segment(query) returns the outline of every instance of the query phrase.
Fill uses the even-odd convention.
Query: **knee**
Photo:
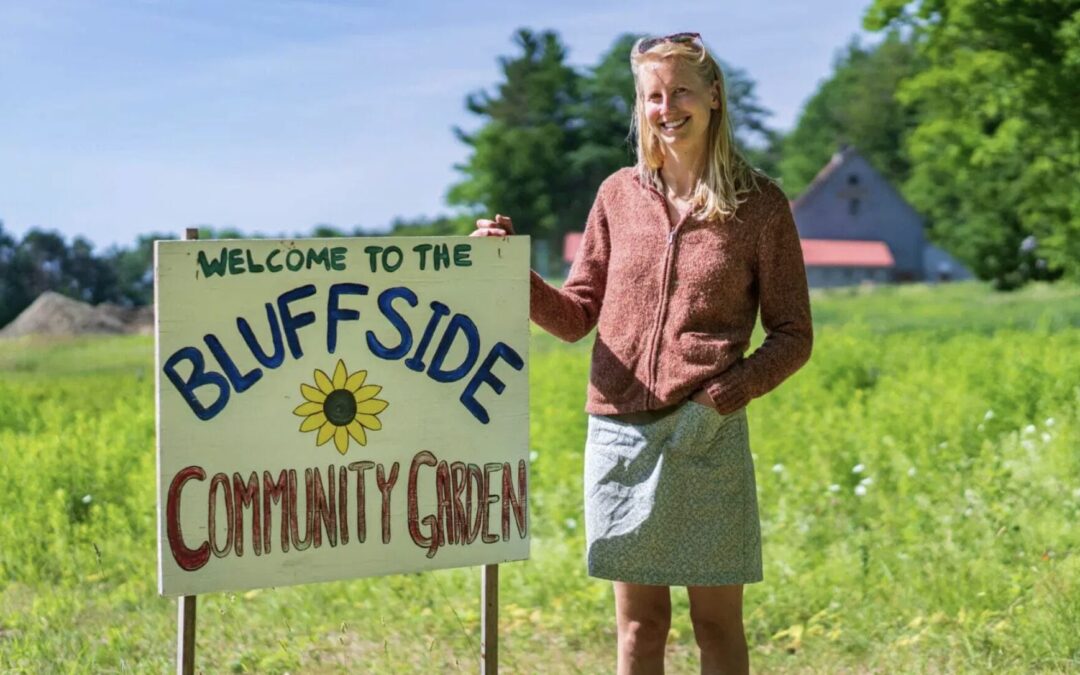
[[[654,655],[664,651],[670,627],[670,618],[655,617],[628,621],[620,627],[619,636],[624,650],[633,655],[640,656]]]
[[[725,650],[734,645],[745,644],[745,638],[741,620],[720,621],[713,618],[697,617],[691,617],[695,638],[698,646],[704,652],[713,652]]]

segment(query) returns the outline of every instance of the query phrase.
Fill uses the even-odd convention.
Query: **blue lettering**
[[[228,354],[217,337],[211,333],[204,336],[204,341],[221,366],[233,389],[239,394],[247,390],[262,377],[263,373],[261,369],[257,368],[253,369],[246,374],[241,374],[232,359]]]
[[[490,419],[486,409],[476,400],[475,395],[481,384],[487,383],[497,394],[501,394],[507,385],[490,371],[500,357],[513,368],[520,371],[524,367],[524,362],[519,354],[510,347],[502,342],[497,342],[481,365],[473,375],[460,397],[461,401],[474,417],[484,424],[489,423]]]
[[[211,419],[223,409],[229,400],[230,390],[228,382],[220,373],[205,370],[205,362],[202,353],[194,347],[189,346],[179,350],[169,357],[161,369],[176,388],[198,418],[204,421]],[[218,387],[218,395],[214,402],[208,407],[203,406],[194,393],[198,387],[212,385]],[[176,370],[177,363],[187,359],[192,364],[192,374],[186,382]]]
[[[398,346],[391,348],[387,347],[379,342],[373,331],[367,331],[366,336],[368,346],[371,352],[382,359],[393,360],[403,358],[408,352],[412,345],[412,333],[411,328],[399,312],[392,307],[393,299],[402,298],[412,307],[416,307],[419,302],[414,292],[405,287],[394,287],[386,290],[379,295],[378,302],[379,309],[387,319],[398,331],[401,336],[401,340]]]
[[[479,354],[480,342],[479,332],[475,324],[468,316],[461,314],[456,314],[451,319],[433,357],[428,373],[431,378],[438,382],[446,383],[458,381],[467,375],[469,371],[476,362]],[[458,367],[451,371],[443,370],[443,364],[459,332],[463,333],[466,338],[468,351],[464,360]]]
[[[357,310],[342,309],[339,306],[339,299],[342,294],[367,295],[369,289],[366,285],[354,283],[339,283],[331,286],[329,291],[327,325],[327,349],[330,354],[335,353],[338,334],[338,321],[357,320],[361,317]]]
[[[261,365],[269,369],[275,369],[283,363],[285,355],[281,332],[271,303],[266,303],[265,307],[273,344],[273,356],[267,355],[257,340],[248,322],[242,317],[238,317],[236,321],[238,329],[241,335],[252,354]]]
[[[289,303],[314,295],[316,291],[316,287],[312,283],[289,291],[280,295],[277,301],[280,318],[293,358],[299,359],[304,355],[298,339],[297,332],[299,328],[312,324],[316,320],[313,312],[303,312],[294,317],[288,307]]]
[[[449,308],[445,305],[437,301],[433,301],[430,305],[433,311],[433,313],[430,319],[416,351],[412,357],[404,362],[407,367],[417,372],[421,372],[425,369],[425,365],[422,359],[430,343],[438,324],[443,316],[449,314]]]

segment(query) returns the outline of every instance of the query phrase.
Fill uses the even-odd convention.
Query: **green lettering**
[[[206,255],[203,251],[199,251],[197,257],[197,262],[201,269],[203,277],[208,278],[216,275],[225,276],[228,253],[228,249],[223,247],[221,250],[220,258],[216,259],[208,259]]]
[[[413,247],[413,250],[419,253],[419,269],[422,271],[426,269],[426,263],[427,259],[426,254],[433,246],[430,244],[421,244]]]
[[[273,262],[274,258],[278,256],[282,251],[279,249],[274,249],[268,256],[266,262],[266,266],[269,271],[273,273],[278,272],[282,270],[282,265]]]
[[[305,256],[303,252],[297,249],[290,249],[286,255],[285,266],[291,271],[298,271],[304,266]]]
[[[330,270],[330,265],[328,249],[325,247],[318,250],[312,249],[308,249],[307,254],[306,265],[309,270],[314,266],[312,265],[321,264],[325,269]]]
[[[242,249],[236,248],[229,250],[228,260],[229,274],[241,274],[245,272],[243,264]]]
[[[254,273],[260,273],[264,271],[264,266],[258,263],[253,260],[252,254],[249,248],[246,252],[247,267],[249,272]]]
[[[470,260],[471,244],[459,244],[454,246],[454,251],[453,258],[455,266],[463,267],[472,266],[472,261]]]
[[[331,256],[330,264],[333,270],[338,271],[342,271],[346,269],[345,261],[344,260],[347,249],[344,247],[333,247],[330,252]]]

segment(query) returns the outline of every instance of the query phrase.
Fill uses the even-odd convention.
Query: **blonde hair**
[[[631,51],[630,60],[635,82],[635,101],[630,133],[636,137],[637,164],[636,171],[641,181],[663,192],[660,170],[663,164],[664,150],[660,140],[653,132],[646,118],[644,97],[640,87],[639,74],[644,63],[664,59],[681,59],[705,83],[717,89],[720,107],[713,111],[709,121],[705,165],[692,195],[690,205],[694,216],[705,220],[730,217],[745,200],[744,194],[757,187],[758,174],[751,168],[736,147],[728,112],[723,72],[717,62],[699,42],[662,40],[643,53],[638,52],[644,38],[635,43]]]

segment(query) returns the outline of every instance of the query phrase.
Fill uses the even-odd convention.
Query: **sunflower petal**
[[[375,415],[359,414],[355,418],[360,424],[369,429],[375,430],[379,430],[383,427],[380,421]]]
[[[334,442],[337,449],[340,454],[344,454],[347,452],[349,441],[349,436],[346,427],[337,427],[334,433]]]
[[[327,419],[324,413],[320,411],[307,417],[302,423],[299,430],[302,432],[309,432],[319,428],[327,423]]]
[[[335,390],[332,382],[328,376],[324,372],[319,369],[314,369],[314,378],[317,385],[324,394],[328,394]]]
[[[368,385],[359,388],[355,393],[355,397],[358,403],[372,398],[378,394],[381,391],[382,387],[378,385]]]
[[[317,446],[323,445],[333,437],[337,427],[331,423],[326,422],[319,430],[318,436],[316,442]]]
[[[298,406],[293,412],[294,415],[303,416],[308,416],[323,411],[323,404],[314,402],[307,401]]]
[[[348,377],[343,388],[355,393],[360,387],[366,379],[367,371],[363,370],[354,373]]]
[[[388,402],[380,399],[368,399],[357,404],[357,412],[370,415],[378,414],[388,407]]]
[[[366,434],[364,429],[355,419],[347,425],[347,429],[349,434],[362,446],[366,446]]]
[[[335,368],[332,383],[335,390],[344,388],[347,378],[347,371],[343,360],[339,359]]]
[[[326,393],[307,384],[301,384],[300,386],[301,392],[307,400],[316,403],[323,403],[326,398]]]

